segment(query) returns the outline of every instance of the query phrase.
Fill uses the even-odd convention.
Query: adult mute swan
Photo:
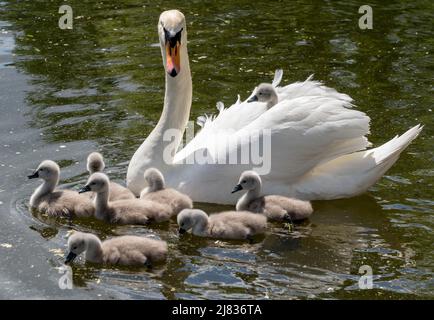
[[[418,125],[377,148],[365,150],[370,144],[365,136],[369,133],[369,116],[352,108],[350,97],[309,78],[303,82],[298,82],[282,87],[278,86],[282,77],[281,70],[277,73],[273,84],[278,95],[277,104],[268,110],[266,103],[258,101],[249,102],[255,93],[244,102],[238,101],[226,110],[220,103],[217,117],[207,117],[202,122],[202,129],[185,147],[178,151],[189,116],[192,93],[192,83],[187,48],[187,29],[184,15],[176,10],[162,12],[158,24],[158,31],[164,66],[166,87],[164,106],[160,120],[154,129],[134,154],[130,162],[127,174],[127,185],[137,196],[146,186],[143,174],[147,168],[158,167],[163,173],[168,185],[188,195],[195,201],[226,204],[235,204],[238,196],[228,193],[227,185],[235,185],[242,171],[253,169],[261,175],[264,183],[263,194],[277,194],[306,200],[331,199],[350,197],[364,192],[378,180],[394,163],[402,152],[420,132],[422,127]],[[258,147],[262,152],[263,157],[256,156]],[[246,157],[246,150],[251,152]]]

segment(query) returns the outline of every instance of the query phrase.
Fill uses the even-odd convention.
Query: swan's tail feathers
[[[418,124],[400,136],[395,137],[386,143],[376,148],[364,151],[360,151],[339,157],[322,164],[313,169],[310,173],[306,175],[296,184],[291,192],[296,196],[302,199],[314,200],[319,199],[323,200],[345,198],[355,196],[364,192],[377,182],[392,165],[398,160],[399,156],[406,148],[419,134],[424,127]]]
[[[277,69],[275,72],[274,78],[272,84],[272,86],[276,88],[280,83],[283,77],[283,70],[281,69]]]
[[[378,165],[382,164],[389,161],[389,159],[395,156],[400,154],[413,140],[419,135],[423,128],[420,123],[400,136],[396,136],[391,140],[379,147],[371,150],[372,154]],[[393,164],[392,162],[389,167]]]

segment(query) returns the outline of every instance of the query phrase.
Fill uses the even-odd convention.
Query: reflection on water
[[[244,0],[221,3],[192,1],[173,4],[132,0],[122,4],[106,1],[70,1],[75,17],[73,31],[57,29],[58,3],[13,0],[0,3],[3,21],[0,26],[0,113],[8,116],[0,119],[0,171],[4,179],[0,183],[0,222],[6,226],[0,242],[12,245],[0,247],[0,297],[128,298],[133,299],[215,298],[276,299],[311,298],[433,298],[432,264],[433,218],[432,120],[433,32],[431,27],[434,11],[432,1],[399,2],[391,5],[374,0],[374,30],[358,30],[358,3],[354,1],[297,1],[285,3],[252,3]],[[359,109],[368,113],[372,119],[371,141],[378,145],[419,122],[426,125],[424,131],[387,175],[366,195],[352,199],[314,203],[315,212],[311,220],[296,225],[292,232],[280,224],[273,224],[266,236],[251,244],[197,238],[190,235],[179,237],[175,222],[149,227],[111,226],[92,220],[69,221],[52,219],[28,210],[27,200],[37,183],[24,180],[27,173],[46,157],[58,161],[62,168],[62,187],[77,188],[87,180],[84,161],[89,152],[100,149],[107,160],[107,171],[113,179],[123,182],[128,160],[159,119],[164,95],[164,77],[155,25],[160,12],[171,7],[180,8],[187,16],[194,89],[191,119],[214,110],[215,102],[221,100],[227,105],[233,103],[238,92],[244,99],[258,83],[271,80],[275,68],[284,68],[284,83],[302,80],[311,74],[328,85],[351,95]],[[93,232],[103,239],[126,234],[154,236],[168,241],[170,253],[167,264],[153,269],[105,268],[80,261],[73,266],[74,291],[57,288],[69,229]],[[370,265],[374,272],[374,290],[360,290],[357,285],[361,265]],[[231,207],[197,204],[209,213]]]

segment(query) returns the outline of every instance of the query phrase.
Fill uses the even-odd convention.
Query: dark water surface
[[[371,1],[374,11],[374,30],[358,29],[358,1],[299,1],[254,3],[250,1],[182,1],[158,3],[154,1],[69,1],[75,16],[73,30],[60,30],[57,26],[61,1],[0,1],[0,298],[249,298],[291,299],[296,298],[434,298],[433,264],[434,190],[433,149],[434,1]],[[303,80],[311,74],[328,85],[352,96],[358,108],[372,118],[370,140],[377,146],[418,123],[426,124],[422,134],[406,151],[395,166],[365,195],[352,199],[314,203],[315,214],[291,232],[275,223],[266,236],[252,245],[187,237],[179,240],[174,223],[152,228],[110,226],[86,220],[75,222],[51,220],[28,211],[28,200],[37,183],[25,178],[44,158],[58,161],[62,168],[61,185],[76,188],[86,181],[85,159],[89,152],[99,149],[107,159],[109,176],[119,181],[124,180],[129,159],[159,119],[164,96],[164,77],[156,28],[160,11],[175,7],[181,9],[187,16],[194,95],[191,118],[215,111],[215,102],[221,99],[227,106],[235,101],[238,93],[245,99],[257,83],[271,80],[275,68],[284,68],[284,83]],[[167,264],[152,271],[123,268],[103,268],[78,262],[73,268],[74,290],[61,290],[58,284],[67,235],[70,229],[96,232],[102,238],[126,234],[152,234],[169,242],[170,253]],[[358,289],[359,267],[370,265],[374,273],[374,290]],[[208,211],[218,211],[224,207],[201,204]]]

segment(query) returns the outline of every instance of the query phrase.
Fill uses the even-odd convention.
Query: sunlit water
[[[58,298],[187,299],[244,298],[248,299],[343,298],[433,298],[433,175],[433,91],[434,7],[432,1],[397,2],[393,4],[371,1],[374,11],[374,30],[358,29],[358,1],[297,1],[259,4],[248,1],[227,1],[223,4],[188,0],[183,5],[132,0],[123,5],[105,1],[69,1],[75,16],[73,30],[60,30],[57,26],[59,1],[12,1],[0,2],[0,267],[0,298]],[[62,166],[61,187],[78,188],[86,181],[85,158],[91,151],[100,150],[107,159],[107,171],[112,178],[124,182],[128,160],[159,119],[164,95],[164,78],[156,29],[159,12],[174,7],[181,9],[187,16],[194,89],[191,120],[204,113],[216,112],[214,105],[219,99],[229,106],[239,93],[244,99],[258,83],[271,80],[275,68],[284,68],[284,83],[303,80],[311,74],[326,84],[352,96],[358,108],[372,118],[370,139],[376,146],[418,123],[426,124],[422,135],[407,149],[398,162],[366,195],[352,199],[314,203],[315,212],[310,220],[296,226],[293,231],[279,224],[273,224],[265,237],[257,239],[253,244],[199,239],[189,235],[179,238],[175,222],[152,227],[110,226],[91,220],[73,221],[50,219],[28,210],[28,198],[38,183],[25,178],[42,159],[53,159]],[[103,238],[127,234],[148,235],[167,240],[170,252],[167,263],[154,269],[104,268],[79,261],[73,267],[74,290],[61,290],[58,285],[68,232],[72,229],[93,232]],[[374,273],[374,290],[359,290],[359,267],[370,265]],[[207,204],[196,204],[209,212],[230,208]]]

